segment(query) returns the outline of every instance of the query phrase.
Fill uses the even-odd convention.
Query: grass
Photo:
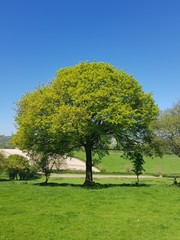
[[[99,184],[93,188],[85,188],[81,186],[83,179],[64,179],[58,178],[56,179],[50,179],[50,184],[45,187],[38,184],[43,181],[41,179],[30,181],[0,181],[0,240],[7,240],[14,239],[22,240],[26,239],[31,240],[97,240],[152,240],[156,239],[167,240],[179,240],[180,232],[179,226],[180,222],[180,210],[179,205],[180,201],[179,192],[180,188],[171,185],[171,180],[162,178],[150,180],[143,179],[140,187],[134,186],[134,180],[128,179],[95,179]]]
[[[153,158],[147,157],[144,158],[145,161],[144,168],[146,170],[145,174],[164,175],[180,175],[180,161],[178,157],[174,155],[164,155],[163,158],[157,157]],[[131,174],[132,164],[129,160],[124,159],[121,155],[122,155],[122,153],[118,151],[109,151],[109,155],[106,155],[101,161],[101,162],[96,165],[102,172],[106,173],[122,173]],[[85,161],[85,153],[81,151],[82,152],[76,152],[75,155],[78,158],[84,161]]]

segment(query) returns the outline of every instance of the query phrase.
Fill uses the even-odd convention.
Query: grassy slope
[[[1,240],[6,240],[15,239],[22,240],[26,239],[31,240],[57,240],[61,239],[66,240],[113,240],[152,240],[156,239],[169,240],[179,240],[180,232],[179,226],[180,222],[179,197],[179,188],[171,186],[169,180],[164,179],[152,180],[143,180],[147,185],[140,187],[135,187],[132,185],[120,185],[123,183],[131,183],[131,179],[102,179],[98,181],[102,184],[99,189],[89,189],[83,188],[78,184],[82,184],[83,179],[50,179],[60,185],[54,186],[50,186],[44,187],[36,185],[40,180],[25,182],[21,181],[17,182],[3,181],[0,182],[0,236]],[[67,182],[77,184],[72,186],[66,185]],[[113,185],[103,185],[110,182]]]
[[[158,157],[155,158],[151,158],[145,157],[145,162],[144,167],[146,171],[147,174],[179,174],[180,176],[180,160],[177,156],[171,155],[164,155],[163,159]],[[97,166],[98,168],[105,172],[115,172],[128,173],[129,169],[130,171],[132,167],[131,161],[124,159],[121,157],[121,153],[118,151],[111,151],[108,153],[110,154],[105,156]],[[80,158],[80,159],[85,160],[85,156],[84,152],[77,152],[75,155]]]

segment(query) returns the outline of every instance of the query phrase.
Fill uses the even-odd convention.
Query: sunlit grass
[[[82,240],[86,239],[93,240],[120,240],[145,240],[157,239],[168,240],[178,240],[180,235],[179,225],[180,223],[179,192],[180,188],[171,185],[171,180],[161,178],[150,180],[142,179],[140,187],[134,186],[134,180],[130,179],[95,179],[99,184],[93,188],[88,188],[82,187],[83,179],[52,178],[49,185],[45,187],[38,184],[43,181],[41,179],[30,181],[0,181],[0,226],[1,240],[5,240],[16,239],[20,240],[29,239],[27,240],[36,239],[41,240],[48,239],[57,240],[61,239],[66,240]]]
[[[145,172],[145,174],[166,175],[166,174],[173,175],[180,175],[180,161],[178,157],[174,155],[165,155],[161,158],[159,157],[149,158],[151,157],[146,157],[144,158],[145,162],[144,166]],[[96,165],[102,172],[117,173],[128,173],[128,174],[132,173],[131,171],[132,167],[132,163],[128,160],[123,158],[121,152],[117,151],[109,151],[109,155],[106,155],[101,161],[101,162]],[[85,161],[85,153],[83,152],[76,152],[75,156]]]

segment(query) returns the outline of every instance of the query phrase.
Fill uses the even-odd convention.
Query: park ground
[[[67,178],[63,175],[59,178],[52,177],[47,186],[40,186],[44,178],[28,181],[10,181],[1,177],[0,186],[1,195],[0,200],[0,226],[1,240],[6,240],[15,239],[22,240],[26,239],[31,240],[60,240],[58,239],[69,240],[102,240],[106,239],[121,240],[154,240],[158,239],[165,240],[179,240],[180,232],[179,226],[180,222],[180,210],[179,206],[180,200],[179,194],[180,188],[176,186],[172,185],[172,178],[167,178],[141,179],[141,186],[135,186],[133,178],[93,178],[97,184],[94,187],[88,188],[82,186],[84,178]]]
[[[146,159],[146,173],[141,177],[139,187],[135,183],[136,180],[134,175],[126,175],[130,169],[130,163],[120,157],[118,152],[113,152],[97,164],[104,174],[94,173],[94,180],[97,184],[92,187],[83,187],[84,177],[84,173],[73,175],[71,172],[58,174],[54,172],[47,186],[43,186],[44,177],[40,176],[37,179],[25,181],[9,181],[6,174],[0,174],[0,240],[7,240],[14,239],[22,240],[26,239],[31,240],[125,240],[180,240],[180,231],[179,227],[180,223],[180,187],[173,185],[173,175],[179,175],[180,169],[179,158],[172,156],[165,156],[161,159]],[[77,153],[77,155],[83,155],[83,153]],[[153,173],[153,178],[149,174]]]

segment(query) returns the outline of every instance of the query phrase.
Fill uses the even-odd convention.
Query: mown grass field
[[[145,162],[144,166],[145,172],[145,174],[166,175],[179,175],[180,177],[180,160],[177,156],[173,155],[165,155],[161,158],[159,157],[149,158],[151,157],[146,157],[144,158]],[[132,167],[132,163],[129,160],[125,159],[121,156],[122,154],[121,152],[117,151],[109,151],[109,155],[106,155],[101,161],[101,162],[96,165],[101,171],[101,172],[116,173],[123,173],[128,174],[132,173],[131,171]],[[75,156],[84,161],[85,159],[85,153],[83,152],[77,152],[76,151]]]
[[[180,202],[180,188],[171,185],[172,180],[161,178],[150,180],[142,179],[143,185],[138,187],[134,185],[134,180],[128,179],[94,179],[100,184],[94,188],[86,188],[82,187],[83,179],[71,179],[51,178],[49,186],[40,186],[39,184],[43,179],[28,181],[0,181],[0,240],[22,240],[26,239],[31,240],[57,240],[61,239],[66,240],[158,240],[180,240],[180,210],[179,206]]]

